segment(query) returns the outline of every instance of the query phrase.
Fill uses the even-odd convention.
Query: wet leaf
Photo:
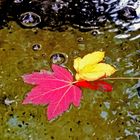
[[[111,92],[113,89],[112,85],[102,80],[99,80],[91,82],[87,81],[80,81],[75,84],[77,86],[87,88],[94,90],[98,90],[104,92]]]
[[[44,71],[40,72],[35,72],[31,74],[25,75],[24,74],[23,78],[26,83],[36,85],[27,95],[27,96],[23,102],[23,104],[28,104],[30,103],[35,104],[39,104],[44,105],[48,104],[47,114],[48,116],[49,121],[50,120],[56,117],[64,112],[70,108],[68,107],[72,104],[74,104],[76,107],[79,106],[81,97],[82,95],[81,89],[73,84],[73,78],[71,73],[66,69],[60,66],[56,65],[53,64],[52,67],[53,72]]]
[[[104,76],[109,76],[113,74],[116,70],[115,68],[108,64],[102,63],[100,62],[103,60],[104,56],[104,52],[96,51],[98,52],[94,52],[86,55],[82,58],[79,57],[74,60],[74,67],[76,71],[77,72],[75,78],[77,79],[75,80],[81,81],[79,80],[93,81],[97,80]]]

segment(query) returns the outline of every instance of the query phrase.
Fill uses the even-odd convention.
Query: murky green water
[[[12,27],[9,29],[5,28],[0,31],[0,133],[0,140],[75,140],[139,140],[140,130],[140,97],[139,97],[136,89],[138,85],[138,80],[108,80],[112,84],[114,88],[113,92],[109,93],[105,93],[97,91],[93,91],[86,89],[83,90],[83,97],[80,108],[73,107],[67,112],[53,121],[49,123],[45,115],[45,106],[22,105],[22,101],[27,93],[32,87],[23,83],[21,76],[26,73],[30,73],[34,71],[38,71],[41,69],[50,69],[50,56],[56,52],[68,54],[68,60],[65,65],[72,70],[73,60],[78,56],[82,56],[90,52],[101,50],[106,51],[106,62],[115,66],[118,71],[112,76],[117,77],[140,77],[140,44],[139,40],[129,41],[125,39],[114,39],[115,33],[104,32],[103,34],[93,36],[90,32],[82,33],[75,29],[71,28],[63,32],[52,31],[37,29],[23,29],[14,23],[10,23]],[[31,48],[36,43],[41,45],[41,49],[35,51]],[[138,34],[137,30],[134,34]]]

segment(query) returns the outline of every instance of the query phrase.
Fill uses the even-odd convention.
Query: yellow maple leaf
[[[75,77],[77,81],[81,80],[92,81],[102,78],[100,77],[108,76],[112,75],[116,70],[113,66],[110,65],[105,63],[101,63],[102,59],[103,61],[104,55],[106,53],[99,51],[91,53],[90,53],[86,55],[82,58],[78,57],[79,58],[74,59],[74,67],[76,71],[77,72]]]

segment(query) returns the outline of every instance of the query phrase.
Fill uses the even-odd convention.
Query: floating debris
[[[13,103],[15,102],[15,100],[11,100],[7,98],[4,100],[5,105],[9,105],[8,106]]]

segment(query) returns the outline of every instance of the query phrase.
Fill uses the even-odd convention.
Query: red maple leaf
[[[28,74],[23,76],[24,82],[29,83],[27,84],[37,85],[26,95],[28,96],[24,99],[23,104],[30,104],[28,103],[36,104],[40,104],[40,105],[44,104],[44,105],[48,104],[47,114],[48,116],[49,121],[50,120],[56,117],[66,111],[72,103],[76,106],[79,106],[81,97],[82,96],[82,92],[80,88],[74,85],[73,78],[72,74],[66,69],[60,66],[56,65],[53,64],[52,67],[53,72],[44,71],[40,72],[35,72],[31,74]]]

